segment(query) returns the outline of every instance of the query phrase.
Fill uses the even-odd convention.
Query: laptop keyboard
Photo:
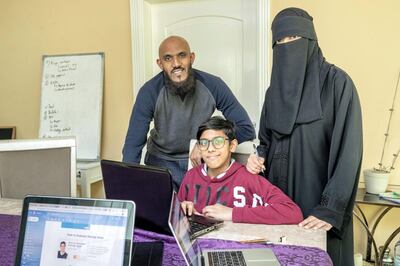
[[[207,225],[199,223],[189,220],[190,224],[190,231],[191,229],[192,233],[196,233],[197,232],[205,229],[209,227],[209,225]]]
[[[214,252],[208,252],[208,257],[210,264],[211,265],[215,265],[228,266],[232,265],[233,266],[246,266],[246,264],[242,251],[218,251]]]

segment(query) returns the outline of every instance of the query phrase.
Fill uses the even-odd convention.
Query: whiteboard
[[[77,160],[96,160],[100,158],[102,107],[104,60],[104,53],[96,53],[93,54],[57,55],[47,56],[43,56],[41,94],[39,138],[43,138],[72,136],[76,138],[77,148]]]

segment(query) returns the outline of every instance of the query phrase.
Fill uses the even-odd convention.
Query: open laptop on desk
[[[203,235],[216,229],[223,225],[223,221],[206,217],[201,215],[192,214],[193,215],[189,216],[186,215],[189,226],[189,231],[190,239],[192,240],[199,236]],[[180,203],[176,192],[174,192],[173,195],[172,202],[177,205],[176,206],[174,205],[175,208],[174,213],[179,214],[179,216],[185,216],[185,215],[181,207],[180,208]]]
[[[219,265],[223,266],[228,265],[233,265],[237,266],[246,265],[250,266],[255,265],[259,266],[263,265],[270,266],[278,266],[280,264],[276,257],[271,249],[267,248],[238,249],[232,250],[201,250],[198,245],[197,239],[191,240],[189,223],[187,218],[182,211],[177,197],[172,198],[169,219],[169,225],[187,265],[190,266],[207,266],[211,265],[214,266]]]
[[[39,265],[43,266],[64,265],[106,266],[117,265],[127,266],[131,265],[131,256],[135,209],[134,202],[126,201],[70,198],[39,196],[27,196],[24,200],[15,265]],[[155,250],[135,248],[132,261],[151,255],[153,260],[150,265],[161,265],[162,257],[162,242],[158,262]],[[137,247],[142,243],[135,243]],[[156,242],[156,246],[161,245]]]
[[[169,171],[164,168],[134,164],[130,164],[121,162],[106,160],[101,160],[101,166],[106,198],[110,199],[129,200],[134,201],[136,205],[136,210],[135,227],[159,233],[171,235],[168,225],[168,217],[172,191],[172,179]]]
[[[135,223],[136,227],[152,231],[172,235],[168,224],[168,219],[171,200],[171,196],[173,192],[172,185],[172,178],[170,173],[167,169],[158,167],[143,165],[126,163],[107,160],[101,160],[101,166],[106,197],[112,199],[130,200],[136,202],[136,218]],[[222,223],[222,221],[206,218],[193,216],[190,220],[192,227],[192,238],[206,233]]]

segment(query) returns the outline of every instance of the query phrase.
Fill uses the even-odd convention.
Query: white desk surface
[[[4,198],[0,198],[0,214],[19,215],[21,215],[22,205],[22,200],[20,199],[14,199]]]
[[[199,238],[211,238],[228,240],[239,241],[249,241],[259,239],[259,240],[264,239],[275,244],[281,244],[316,247],[326,251],[326,232],[323,230],[303,229],[297,225],[272,225],[250,224],[240,223],[224,222],[223,226],[217,230],[213,231],[202,236]],[[286,237],[285,243],[280,243],[280,237]]]
[[[283,244],[316,247],[326,251],[326,232],[323,230],[316,230],[300,228],[296,225],[270,225],[250,224],[240,223],[224,222],[224,225],[219,229],[202,236],[200,238],[212,238],[237,241],[244,241],[260,239],[264,239],[275,244]],[[0,198],[0,214],[21,215],[22,204],[22,200],[16,199],[12,199]],[[286,236],[286,243],[280,243],[279,241],[282,236]]]

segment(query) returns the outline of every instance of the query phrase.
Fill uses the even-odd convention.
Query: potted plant
[[[364,177],[366,190],[368,193],[377,194],[385,192],[388,184],[391,171],[395,169],[395,164],[400,153],[400,147],[397,152],[393,154],[393,157],[391,162],[388,166],[383,163],[388,140],[391,123],[395,105],[400,77],[400,71],[399,73],[396,86],[392,104],[391,108],[389,110],[390,114],[387,127],[386,129],[385,136],[380,162],[378,163],[378,167],[373,168],[364,170]]]

